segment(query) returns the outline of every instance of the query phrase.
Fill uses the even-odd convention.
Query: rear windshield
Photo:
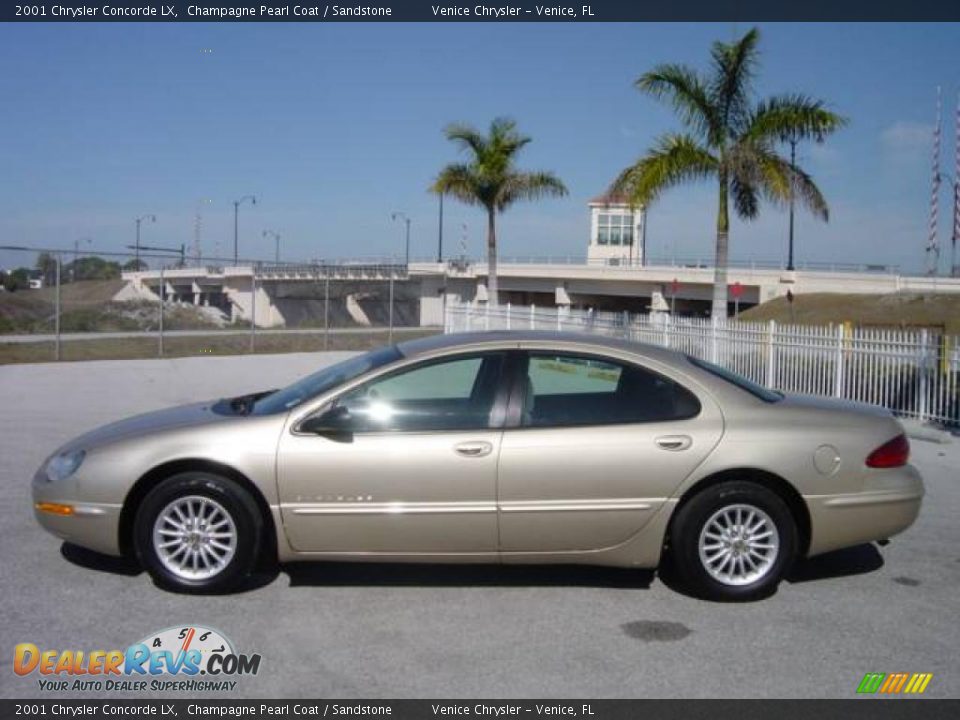
[[[782,400],[783,395],[758,384],[738,374],[714,364],[692,356],[686,355],[688,361],[695,366],[712,374],[768,403],[773,403]]]

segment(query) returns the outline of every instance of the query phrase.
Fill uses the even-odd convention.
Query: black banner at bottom
[[[107,718],[316,718],[375,717],[395,719],[462,718],[503,720],[513,718],[581,718],[585,720],[741,720],[791,720],[805,718],[821,720],[912,720],[917,717],[932,720],[960,718],[960,700],[859,698],[848,700],[357,700],[129,700],[50,700],[0,700],[0,718],[24,717]]]

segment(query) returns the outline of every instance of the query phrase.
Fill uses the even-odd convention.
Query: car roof
[[[564,349],[570,349],[571,344],[596,351],[616,350],[668,363],[675,363],[684,357],[681,353],[658,346],[590,333],[521,330],[500,330],[446,334],[441,334],[402,342],[396,345],[403,355],[410,358],[451,349],[469,349],[473,347],[512,346],[525,343],[556,344]]]

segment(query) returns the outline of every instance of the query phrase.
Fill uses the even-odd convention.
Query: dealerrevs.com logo
[[[231,641],[217,630],[200,626],[170,627],[152,634],[122,650],[41,649],[35,643],[21,643],[15,646],[13,668],[15,673],[23,677],[36,675],[40,691],[187,691],[233,691],[238,683],[235,677],[258,674],[261,661],[260,654],[244,654],[236,652]]]

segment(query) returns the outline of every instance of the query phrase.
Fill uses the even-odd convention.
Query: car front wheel
[[[696,495],[679,510],[671,532],[672,559],[677,573],[686,589],[702,598],[723,601],[741,601],[757,599],[771,594],[791,565],[797,551],[798,542],[796,525],[787,504],[772,490],[749,481],[730,481],[711,486]]]
[[[248,492],[232,480],[207,472],[186,472],[167,478],[150,491],[141,504],[135,519],[135,547],[141,563],[159,585],[174,591],[193,593],[211,593],[231,590],[247,577],[255,561],[262,525],[256,503]]]

